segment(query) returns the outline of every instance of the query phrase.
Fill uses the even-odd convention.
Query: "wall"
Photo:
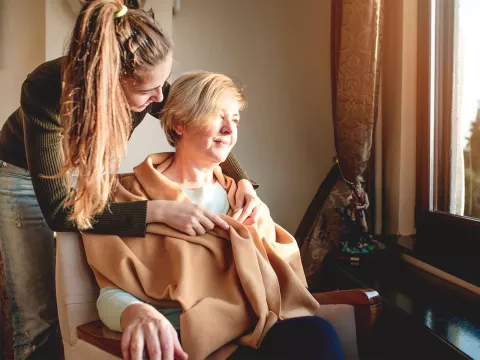
[[[75,19],[77,12],[71,7],[69,2],[65,0],[44,0],[45,4],[45,17],[46,21],[45,38],[45,47],[46,61],[55,59],[63,55],[66,51],[70,35],[73,28]]]
[[[43,35],[45,31],[45,18],[37,14],[44,14],[44,1],[34,1],[0,0],[0,82],[1,86],[0,107],[0,128],[7,119],[7,117],[20,105],[20,92],[21,86],[27,74],[45,59],[45,39]]]
[[[294,232],[321,182],[332,165],[332,159],[335,153],[331,115],[330,94],[329,38],[330,28],[330,1],[304,0],[300,1],[257,0],[182,0],[182,10],[173,19],[173,38],[176,46],[175,63],[173,78],[186,71],[197,70],[207,70],[226,73],[244,87],[249,105],[242,115],[239,133],[239,140],[234,150],[237,157],[252,178],[261,184],[258,194],[269,207],[275,220],[289,231]]]
[[[416,155],[416,96],[417,78],[416,74],[417,64],[417,0],[386,0],[385,4],[383,76],[382,111],[383,139],[383,201],[383,233],[390,234],[410,235],[415,232],[414,221],[415,195]]]

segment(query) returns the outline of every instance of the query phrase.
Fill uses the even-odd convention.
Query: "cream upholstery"
[[[87,263],[82,241],[77,233],[57,233],[56,248],[56,291],[58,311],[60,326],[65,352],[65,360],[80,360],[89,359],[108,360],[119,359],[77,338],[77,326],[99,319],[96,306],[99,290],[92,272]],[[322,305],[316,314],[331,322],[336,330],[343,348],[346,360],[354,360],[358,359],[357,343],[355,329],[355,318],[353,306],[349,305]]]
[[[76,330],[77,326],[99,319],[96,307],[96,301],[98,296],[99,290],[92,272],[87,263],[82,241],[78,234],[74,233],[57,233],[56,246],[56,292],[58,313],[62,337],[65,353],[65,360],[78,360],[91,359],[108,360],[117,358],[83,341],[78,339]]]
[[[356,332],[354,307],[352,305],[342,304],[338,305],[321,305],[316,314],[330,322],[335,329],[339,338],[344,354],[345,360],[354,360],[359,359]]]

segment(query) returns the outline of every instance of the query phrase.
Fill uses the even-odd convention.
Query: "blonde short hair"
[[[195,126],[200,125],[205,121],[205,117],[219,112],[221,102],[226,96],[230,96],[234,98],[238,101],[240,110],[244,108],[246,104],[245,98],[243,93],[234,83],[230,78],[222,74],[203,71],[197,71],[184,74],[177,79],[171,86],[168,97],[160,117],[162,126],[165,132],[169,145],[176,146],[179,136],[175,130],[175,126]]]

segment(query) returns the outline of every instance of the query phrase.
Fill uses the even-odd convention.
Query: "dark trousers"
[[[309,316],[278,321],[269,331],[258,349],[254,349],[247,347],[241,347],[234,352],[229,358],[229,360],[242,360],[247,359],[251,360],[262,359],[285,359],[306,360],[310,359],[321,360],[340,360],[344,358],[342,349],[336,332],[332,325],[327,321],[319,317]]]

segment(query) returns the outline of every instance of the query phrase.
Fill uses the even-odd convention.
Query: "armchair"
[[[102,324],[97,313],[96,304],[99,290],[92,272],[87,263],[81,239],[77,233],[57,233],[56,274],[56,290],[59,319],[65,358],[67,360],[93,359],[110,360],[121,358],[121,352],[120,345],[121,333],[111,331]],[[358,359],[357,340],[362,341],[367,337],[381,309],[378,292],[368,289],[364,290],[356,289],[352,290],[312,294],[322,305],[317,314],[329,320],[337,331],[344,350],[346,359]]]

